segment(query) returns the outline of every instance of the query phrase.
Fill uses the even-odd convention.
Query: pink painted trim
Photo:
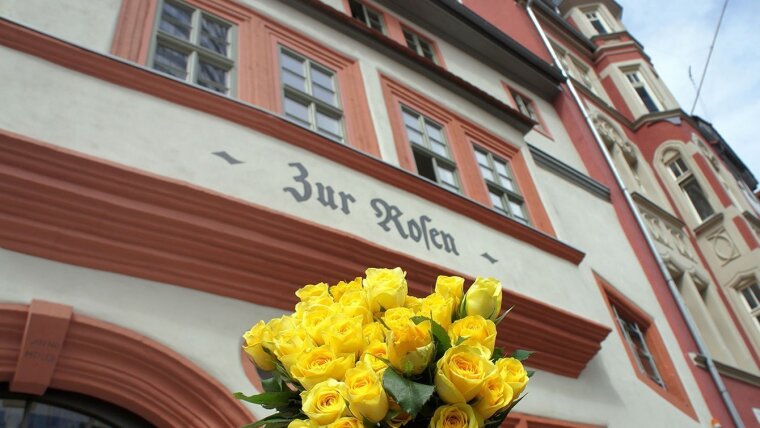
[[[733,221],[735,225],[744,239],[750,251],[752,251],[760,247],[758,240],[748,225],[747,226],[746,220],[738,216],[733,218]]]
[[[10,385],[10,391],[39,395],[43,394],[50,384],[69,326],[72,310],[70,306],[63,305],[37,300],[33,300],[29,308],[18,360],[13,378]]]
[[[49,387],[96,397],[122,407],[146,419],[157,427],[225,427],[240,426],[255,420],[252,414],[221,384],[184,357],[163,345],[128,329],[74,313],[71,317],[49,385]],[[14,376],[16,359],[22,348],[20,338],[24,327],[20,321],[37,311],[34,301],[32,305],[0,304],[0,381]],[[59,312],[62,305],[54,305]]]

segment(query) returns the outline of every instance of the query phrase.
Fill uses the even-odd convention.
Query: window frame
[[[633,68],[625,68],[621,69],[625,80],[633,92],[640,105],[644,107],[646,114],[651,114],[665,111],[665,107],[656,92],[654,91],[641,67],[637,67]],[[642,88],[652,102],[656,110],[651,110],[637,89],[638,88]],[[636,80],[634,83],[629,76],[634,76]]]
[[[507,93],[515,109],[525,116],[536,122],[535,130],[548,138],[553,140],[553,137],[546,124],[540,110],[533,99],[522,92],[507,84],[502,82],[503,86]],[[532,115],[524,113],[517,99],[522,100],[528,111],[533,113]]]
[[[476,144],[472,144],[472,148],[475,154],[475,159],[478,166],[478,170],[490,196],[492,191],[498,192],[504,209],[502,210],[494,206],[491,201],[492,208],[498,212],[514,220],[529,226],[531,225],[530,217],[525,199],[519,191],[519,185],[510,165],[510,161]],[[513,190],[501,183],[501,175],[496,167],[496,162],[500,162],[504,165],[506,173],[514,188]],[[489,164],[488,168],[492,173],[490,178],[483,176],[482,164],[478,160],[478,153],[484,155]],[[510,202],[518,202],[525,217],[520,217],[513,214]]]
[[[741,285],[736,289],[743,303],[745,308],[752,319],[754,319],[754,325],[760,333],[760,282],[751,280]],[[753,308],[745,292],[747,289],[751,290],[750,295],[754,300],[756,306]]]
[[[672,180],[673,179],[688,202],[692,212],[696,218],[698,222],[702,223],[713,216],[716,212],[715,209],[703,187],[692,170],[690,166],[681,154],[677,154],[667,159],[664,164]],[[712,212],[703,218],[690,194],[686,189],[686,186],[692,183],[695,184],[700,191],[705,202]],[[678,172],[672,168],[675,166]]]
[[[369,6],[365,3],[357,0],[346,0],[349,14],[352,18],[361,22],[369,28],[379,32],[384,35],[388,35],[388,27],[383,13],[377,9]],[[352,5],[356,5],[361,8],[363,17],[361,19],[354,16]],[[380,29],[373,27],[370,21],[370,13],[377,15],[377,20],[380,26]]]
[[[313,131],[327,138],[346,145],[346,135],[345,114],[342,105],[337,71],[333,70],[290,48],[279,44],[277,48],[277,68],[279,72],[279,78],[282,109],[282,115],[288,120]],[[336,105],[331,105],[313,94],[314,83],[312,78],[313,68],[325,73],[330,73],[333,86],[335,101]],[[282,56],[288,56],[298,61],[302,61],[304,72],[304,78],[305,92],[286,83],[283,77],[285,69],[282,63]],[[287,98],[301,104],[306,103],[309,116],[309,122],[307,127],[299,118],[292,118],[287,114],[285,105]],[[327,116],[338,117],[341,134],[339,139],[331,138],[339,136],[328,131],[320,131],[317,116],[319,112]]]
[[[440,54],[435,43],[429,38],[423,35],[407,26],[402,24],[401,26],[402,38],[405,46],[416,53],[417,55],[429,60],[438,65],[442,65],[442,61],[440,59]],[[424,50],[420,42],[427,44],[432,57],[432,59],[424,54]],[[409,40],[407,35],[411,36],[415,43],[415,47],[409,46]]]
[[[169,77],[213,92],[222,95],[231,97],[235,96],[237,88],[237,44],[238,24],[208,11],[203,8],[182,0],[160,0],[155,3],[157,8],[152,31],[149,52],[146,64],[149,68]],[[176,5],[181,8],[191,11],[190,35],[188,40],[174,36],[160,29],[165,3]],[[204,18],[227,26],[227,54],[226,56],[200,45],[201,23]],[[163,46],[186,55],[187,61],[184,78],[156,68],[157,52],[159,45]],[[226,92],[221,92],[200,83],[200,62],[207,63],[215,67],[223,69],[226,74]],[[219,86],[217,82],[209,81],[210,86]]]
[[[587,9],[582,11],[588,23],[597,35],[605,35],[610,34],[614,32],[611,27],[606,21],[598,7],[593,9]],[[602,32],[595,24],[594,26],[594,21],[598,22],[602,28]],[[588,16],[593,14],[594,18]]]
[[[446,126],[439,123],[430,117],[401,102],[399,106],[401,114],[405,138],[411,149],[417,175],[430,180],[447,190],[451,191],[458,194],[463,194],[463,183],[461,177],[459,177],[459,169],[456,162],[452,148],[446,136]],[[408,127],[404,118],[405,113],[411,116],[417,115],[416,119],[421,126],[417,130],[422,136],[423,145],[416,144],[409,138]],[[430,138],[427,128],[429,126],[439,128],[448,157],[435,152],[432,148],[432,144]],[[435,177],[435,181],[429,178],[424,176],[419,173],[419,167],[416,161],[416,154],[428,156],[431,160]],[[439,168],[450,170],[455,180],[456,190],[451,184],[443,182],[440,178],[438,172]],[[439,163],[444,165],[442,168]]]
[[[667,401],[692,418],[696,420],[696,414],[677,371],[669,354],[666,346],[655,324],[654,319],[608,282],[595,272],[592,272],[608,308],[612,323],[620,338],[624,349],[630,361],[631,366],[637,378],[648,386]],[[623,327],[618,323],[619,316],[636,323],[642,334],[649,353],[652,357],[662,381],[662,385],[654,381],[637,363],[634,349],[630,345]]]

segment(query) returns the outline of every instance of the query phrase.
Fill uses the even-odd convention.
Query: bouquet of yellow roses
[[[409,296],[404,270],[369,268],[364,277],[330,286],[324,283],[307,285],[295,292],[299,300],[293,314],[256,324],[244,334],[244,350],[260,371],[272,372],[262,383],[266,392],[252,396],[236,393],[237,398],[275,410],[275,414],[249,425],[253,428],[265,425],[269,428],[362,428],[367,427],[398,428],[402,426],[440,428],[497,428],[518,401],[532,373],[525,370],[522,363],[531,353],[520,349],[509,356],[495,346],[496,326],[510,310],[501,314],[502,284],[493,278],[478,278],[463,294],[464,278],[452,276],[438,276],[433,293],[424,298]]]

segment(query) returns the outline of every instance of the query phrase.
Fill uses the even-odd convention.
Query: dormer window
[[[599,35],[607,34],[611,32],[609,26],[607,25],[598,11],[597,10],[585,12],[585,15],[589,22]]]
[[[385,33],[383,19],[381,13],[372,9],[361,3],[355,0],[349,0],[349,6],[352,17],[364,23],[368,27],[381,33]]]

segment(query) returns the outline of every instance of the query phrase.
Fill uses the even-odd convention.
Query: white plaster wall
[[[185,357],[223,384],[231,392],[254,393],[255,388],[248,380],[243,371],[240,353],[243,332],[260,320],[268,320],[284,313],[279,310],[190,289],[61,263],[0,249],[0,302],[29,304],[34,298],[72,306],[76,313],[102,320],[136,332],[169,347]],[[268,411],[251,404],[250,409],[259,417],[267,415]]]
[[[658,308],[615,219],[611,206],[549,174],[535,172],[538,187],[562,221],[555,223],[567,241],[590,253],[581,268],[490,229],[474,221],[324,159],[235,124],[85,76],[2,47],[0,56],[9,60],[0,63],[0,79],[10,83],[0,87],[0,98],[14,100],[11,107],[0,107],[0,127],[50,143],[211,189],[363,237],[379,244],[472,275],[501,277],[509,288],[609,326],[611,322],[590,272],[590,266],[609,278],[643,308]],[[652,422],[653,415],[662,426],[698,426],[637,380],[619,339],[614,331],[579,380],[543,373],[533,385],[536,399],[526,399],[523,410],[547,416],[603,422],[615,427],[639,427]],[[111,292],[97,293],[92,287],[73,294],[69,288],[41,284],[67,277],[59,269],[80,272],[80,268],[56,264],[24,265],[15,253],[7,253],[1,265],[19,267],[14,277],[35,276],[34,286],[17,287],[18,279],[1,287],[10,300],[58,297],[96,315],[104,315],[112,305]],[[378,196],[401,207],[407,215],[429,214],[433,225],[455,235],[460,257],[432,251],[379,228],[367,201]],[[309,168],[310,177],[354,194],[358,200],[349,216],[328,210],[313,200],[298,205],[282,188],[290,184],[295,171],[286,164],[297,160]],[[237,302],[240,309],[224,304],[224,310],[209,313],[209,319],[234,331],[235,338],[190,352],[198,361],[219,361],[206,354],[210,349],[230,349],[236,359],[237,335],[256,319],[274,315],[262,309],[261,316],[246,313],[254,306]],[[165,336],[170,327],[185,327],[187,314],[170,312],[177,322],[165,323],[166,313],[147,319],[140,328],[182,352],[190,345]],[[91,271],[93,285],[110,281],[119,292],[134,294],[131,278]],[[151,313],[137,301],[105,319],[123,323],[130,313]],[[689,392],[698,390],[677,353],[673,359]],[[230,300],[183,290],[195,307],[204,306],[206,297],[219,303]],[[239,367],[232,372],[210,368],[210,372],[231,386],[240,373]],[[667,345],[678,349],[660,313],[653,313]],[[245,163],[232,166],[210,153],[223,150]],[[494,266],[478,255],[486,250],[501,261]],[[691,393],[696,408],[706,408],[699,397]],[[81,284],[87,281],[71,279],[68,284]],[[211,340],[217,330],[205,332]],[[171,294],[172,301],[186,296]],[[636,409],[653,409],[645,414]]]
[[[109,53],[115,29],[121,0],[0,0],[0,17],[15,21],[35,29],[89,49],[104,53]]]

